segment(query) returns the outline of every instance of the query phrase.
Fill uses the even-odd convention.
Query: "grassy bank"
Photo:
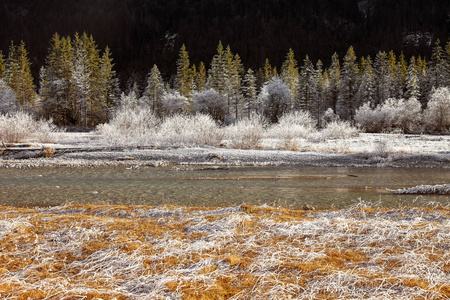
[[[334,211],[298,211],[265,207],[242,206],[226,208],[159,207],[131,206],[92,206],[68,205],[44,209],[0,208],[0,297],[7,299],[258,299],[318,298],[331,299],[415,299],[419,298],[444,299],[450,297],[450,209],[446,207],[431,209],[371,209],[360,205],[351,209]]]

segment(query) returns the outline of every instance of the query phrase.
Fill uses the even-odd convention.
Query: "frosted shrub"
[[[424,114],[425,125],[428,130],[432,131],[436,130],[442,132],[446,132],[450,131],[450,88],[446,87],[442,87],[437,89],[432,92],[431,98],[425,111]]]
[[[0,79],[0,113],[8,113],[14,111],[18,109],[19,105],[17,101],[16,93],[9,87],[3,79]]]
[[[223,123],[227,112],[227,102],[225,98],[219,93],[213,89],[210,89],[195,93],[192,98],[194,102],[194,110],[199,113],[211,115],[217,122]]]
[[[188,99],[180,94],[179,92],[175,91],[168,93],[163,96],[161,106],[161,116],[169,116],[171,115],[185,113],[187,110],[188,103]]]
[[[372,109],[369,102],[363,104],[360,108],[356,110],[355,119],[356,123],[367,132],[378,132],[389,131],[395,129],[399,129],[405,132],[417,130],[420,126],[422,119],[421,106],[419,101],[415,98],[411,98],[408,100],[391,98],[386,100],[386,102]]]
[[[57,132],[57,129],[51,120],[35,120],[31,114],[24,112],[18,112],[16,113],[12,113],[0,115],[0,140],[5,143],[30,142],[53,142],[53,133]]]
[[[292,98],[288,86],[280,79],[274,76],[270,81],[262,90],[260,95],[259,100],[262,104],[264,116],[272,123],[277,123],[283,114],[284,114],[290,109],[292,102]]]
[[[228,126],[224,128],[225,132],[225,137],[228,142],[228,146],[234,148],[257,148],[264,134],[264,126],[265,122],[264,119],[258,116],[254,117],[249,119],[244,119],[240,120],[235,124]]]
[[[324,129],[320,132],[323,138],[345,138],[343,139],[354,137],[358,135],[358,129],[352,126],[351,125],[348,121],[333,121],[329,123],[328,123]]]
[[[281,116],[278,123],[274,124],[267,130],[266,137],[271,138],[281,139],[284,145],[284,148],[291,149],[299,148],[299,143],[298,139],[302,138],[306,138],[315,131],[314,127],[316,122],[311,116],[309,112],[301,111],[295,111],[293,112],[287,113]]]
[[[193,116],[183,115],[176,115],[166,118],[161,125],[158,134],[158,140],[161,144],[168,145],[182,145],[186,146],[203,145],[210,145],[214,146],[220,144],[223,136],[222,131],[217,125],[210,115],[198,114]]]
[[[98,132],[104,136],[109,143],[116,146],[121,145],[121,146],[134,145],[147,145],[153,142],[153,137],[156,133],[157,128],[160,120],[154,114],[151,109],[145,107],[141,108],[123,107],[117,111],[112,119],[109,123],[100,125],[97,128]]]

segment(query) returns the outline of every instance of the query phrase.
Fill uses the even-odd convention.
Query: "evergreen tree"
[[[327,96],[328,100],[327,101],[327,105],[332,108],[335,113],[336,111],[336,107],[338,99],[340,87],[341,75],[341,71],[339,59],[337,52],[332,55],[332,60],[330,68],[328,72],[328,76],[329,82]]]
[[[396,64],[395,73],[393,79],[393,89],[392,96],[397,99],[400,99],[404,97],[404,93],[405,89],[407,73],[408,73],[408,66],[403,53],[402,51]]]
[[[386,100],[391,97],[392,84],[391,73],[387,54],[383,51],[379,51],[376,56],[374,64],[375,84],[376,88],[375,101],[374,105],[382,104]]]
[[[314,75],[315,96],[313,100],[314,106],[310,111],[317,120],[317,125],[319,128],[322,127],[321,120],[324,113],[328,107],[325,100],[326,98],[326,92],[328,83],[328,79],[326,74],[324,74],[323,69],[323,65],[320,59],[316,64],[315,77]]]
[[[297,61],[295,58],[294,51],[291,49],[289,49],[285,60],[282,66],[281,73],[281,77],[284,82],[288,87],[290,91],[292,99],[297,99],[297,93],[299,86],[299,71],[297,65]]]
[[[419,56],[417,60],[418,76],[418,83],[420,91],[420,95],[418,99],[421,103],[423,108],[427,107],[426,106],[432,91],[432,83],[430,79],[429,72],[426,60],[421,58],[421,56]]]
[[[314,101],[316,90],[314,79],[315,73],[314,67],[307,54],[304,60],[301,68],[300,79],[298,86],[298,90],[296,94],[297,98],[295,102],[295,109],[307,110],[311,112],[314,105],[313,101]]]
[[[440,40],[438,39],[435,44],[432,50],[432,64],[430,70],[430,79],[432,87],[436,88],[443,87],[447,85],[448,78],[450,75],[448,72],[447,59],[446,61],[445,53],[443,49],[440,44]]]
[[[118,105],[120,92],[119,83],[116,73],[113,68],[114,66],[113,61],[109,47],[106,47],[101,59],[100,63],[99,78],[99,82],[100,88],[98,101],[96,102],[97,106],[93,109],[98,112],[97,116],[98,120],[96,123],[103,123],[107,121],[109,115],[114,107]]]
[[[446,85],[449,86],[450,86],[450,39],[449,39],[446,45],[445,50],[445,55],[447,71],[448,77],[447,75],[447,80]]]
[[[2,52],[0,49],[0,78],[1,80],[4,76],[5,68],[5,60]]]
[[[30,68],[30,63],[28,57],[28,53],[25,47],[25,43],[22,41],[18,47],[11,43],[9,56],[6,62],[6,68],[5,75],[7,83],[16,94],[18,103],[23,107],[24,106],[33,107],[36,103],[37,97]]]
[[[222,43],[220,41],[217,50],[217,54],[213,58],[211,62],[211,66],[208,72],[207,86],[215,90],[223,95],[225,94],[225,54]]]
[[[356,61],[356,56],[352,46],[350,47],[347,52],[345,57],[341,74],[341,79],[339,91],[338,100],[336,106],[336,112],[342,119],[349,120],[353,120],[355,110],[357,109],[356,105],[355,96],[359,88],[359,75],[358,77],[359,70]]]
[[[191,90],[192,84],[191,70],[190,67],[189,55],[184,44],[180,47],[179,57],[177,61],[177,74],[175,80],[175,88],[179,91],[181,95],[189,98]]]
[[[207,77],[206,74],[206,70],[205,66],[203,62],[200,62],[196,79],[196,83],[197,89],[198,91],[202,91],[204,88],[206,84]]]
[[[247,118],[250,118],[252,114],[253,113],[257,111],[256,102],[257,95],[256,82],[256,78],[252,69],[248,69],[248,70],[244,77],[243,84],[243,91],[245,104],[244,107],[244,112],[247,116]]]
[[[362,105],[368,101],[372,107],[376,107],[377,103],[375,99],[376,95],[376,90],[375,75],[373,71],[371,58],[369,56],[365,61],[365,68],[363,72],[360,85],[358,91],[356,95],[356,102],[355,106],[359,108]]]
[[[406,97],[409,98],[414,98],[419,99],[420,95],[419,76],[419,69],[416,63],[416,60],[414,56],[412,56],[409,63],[407,76],[406,81]]]
[[[264,83],[268,83],[274,75],[273,74],[272,66],[270,65],[269,60],[270,59],[266,58],[264,66]]]

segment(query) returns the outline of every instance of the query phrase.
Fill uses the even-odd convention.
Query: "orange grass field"
[[[361,206],[345,210],[314,211],[290,210],[279,208],[244,206],[221,208],[65,205],[59,207],[27,209],[0,206],[0,299],[450,299],[450,211],[449,207],[425,208],[373,209]]]

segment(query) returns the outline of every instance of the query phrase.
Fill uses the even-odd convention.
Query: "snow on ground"
[[[156,166],[170,164],[204,164],[227,165],[300,165],[323,166],[392,166],[409,167],[413,166],[428,167],[450,167],[450,135],[435,136],[431,135],[375,134],[360,133],[355,137],[344,138],[312,139],[297,139],[290,141],[286,146],[286,141],[275,139],[263,139],[255,149],[233,149],[224,147],[196,146],[145,145],[145,147],[113,147],[107,144],[102,136],[94,132],[74,133],[73,132],[55,133],[55,144],[33,144],[34,147],[50,147],[58,151],[54,158],[47,158],[23,160],[12,160],[5,157],[0,157],[0,166],[31,166],[64,165],[72,166],[83,165],[107,165],[116,164],[149,165]]]

